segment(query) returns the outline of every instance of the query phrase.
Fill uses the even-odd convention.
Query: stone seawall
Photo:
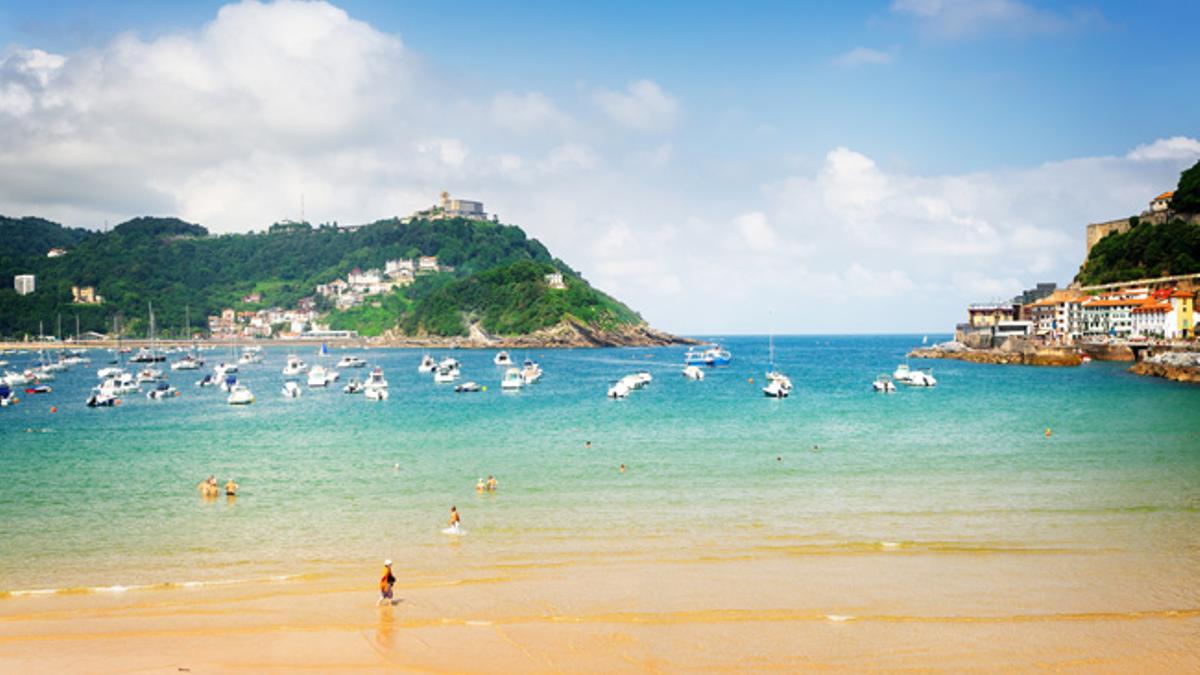
[[[1125,345],[1096,344],[1088,343],[1084,343],[1079,346],[1084,354],[1097,361],[1135,361],[1135,355],[1132,349]]]
[[[1082,362],[1080,354],[1076,350],[1055,348],[1014,351],[995,349],[984,350],[974,349],[944,349],[934,347],[916,349],[909,353],[910,358],[950,359],[989,364],[1046,366],[1059,367],[1079,366]]]

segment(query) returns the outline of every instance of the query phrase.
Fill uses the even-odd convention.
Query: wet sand
[[[350,566],[307,578],[201,587],[17,596],[0,599],[0,671],[54,673],[292,671],[329,672],[759,672],[884,670],[1130,672],[1195,672],[1200,669],[1200,607],[1170,579],[1134,578],[1114,584],[1129,569],[1119,555],[1040,552],[982,553],[878,552],[856,554],[808,554],[539,566],[474,563],[452,572],[407,568],[398,560],[395,606],[376,607],[375,566],[365,561],[353,577]]]

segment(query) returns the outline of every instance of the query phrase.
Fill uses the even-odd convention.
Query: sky
[[[174,215],[221,233],[261,230],[284,218],[351,224],[406,214],[432,204],[441,190],[476,201],[539,240],[598,287],[625,301],[656,327],[684,334],[950,332],[969,302],[1008,298],[1042,280],[1067,284],[1082,264],[1086,223],[1135,215],[1200,158],[1200,88],[1191,83],[1200,60],[1190,28],[1200,23],[1200,2],[1043,2],[1032,0],[883,0],[875,2],[648,3],[316,2],[43,2],[0,2],[0,215],[38,217],[96,229],[140,215]]]

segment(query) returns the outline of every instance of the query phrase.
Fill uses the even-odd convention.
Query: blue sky
[[[17,115],[29,156],[68,152],[61,129],[102,128],[113,143],[84,156],[120,155],[114,166],[85,163],[122,179],[124,198],[102,184],[65,195],[61,163],[45,167],[46,184],[25,176],[0,197],[0,213],[34,212],[85,227],[150,211],[170,211],[218,230],[258,229],[291,212],[303,192],[317,219],[373,219],[422,207],[439,186],[483,200],[658,324],[679,331],[757,331],[770,310],[793,304],[807,309],[773,313],[787,330],[931,330],[952,325],[964,300],[1012,294],[1038,280],[1068,281],[1080,262],[1082,229],[1088,220],[1129,215],[1200,155],[1200,88],[1186,82],[1198,60],[1190,29],[1200,18],[1198,3],[1048,3],[1029,0],[904,0],[852,3],[399,3],[350,0],[329,5],[254,5],[263,11],[220,11],[226,3],[6,3],[0,6],[0,39],[10,86],[31,87],[0,98],[0,114]],[[178,169],[165,176],[139,139],[149,131],[158,147],[178,147]],[[229,34],[293,26],[243,55]],[[300,122],[265,111],[282,96],[313,112]],[[177,99],[218,112],[200,128]],[[254,142],[195,143],[198,133],[232,140],[254,129]],[[713,315],[696,294],[717,298],[731,308]],[[122,138],[117,118],[147,115]],[[729,268],[747,270],[740,284],[718,281]],[[50,65],[32,65],[31,49],[50,54]],[[309,60],[277,57],[297,45]],[[230,108],[261,94],[259,109]],[[245,204],[239,209],[210,206],[221,198]],[[265,73],[253,81],[230,62]],[[255,171],[282,176],[268,186]],[[331,90],[347,107],[320,99]],[[66,110],[64,97],[90,101]],[[257,184],[251,195],[238,194],[240,184]],[[342,201],[348,181],[359,195]]]

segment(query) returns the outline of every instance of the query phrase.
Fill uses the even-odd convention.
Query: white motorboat
[[[298,383],[292,380],[289,380],[284,383],[282,390],[283,395],[288,398],[297,398],[301,396],[302,390]]]
[[[437,366],[439,368],[448,368],[457,371],[461,369],[461,363],[457,360],[451,357],[446,357],[439,362]]]
[[[2,379],[4,383],[12,387],[23,385],[28,383],[30,378],[26,376],[23,372],[5,371]]]
[[[103,380],[117,375],[123,371],[122,368],[115,366],[110,366],[108,367],[102,368],[97,371],[97,377]]]
[[[140,384],[144,383],[155,382],[162,379],[163,375],[162,371],[151,367],[146,367],[137,373],[137,382]]]
[[[363,386],[363,393],[366,398],[370,400],[387,400],[388,396],[388,384],[381,368],[376,367],[371,373],[367,381]]]
[[[473,381],[469,381],[455,386],[455,392],[462,393],[466,393],[479,392],[484,390],[484,387]]]
[[[892,376],[895,382],[906,385],[911,386],[929,387],[936,386],[937,382],[932,373],[932,369],[923,370],[921,369],[911,369],[908,364],[899,364]]]
[[[239,373],[237,363],[227,363],[223,362],[218,364],[214,368],[214,373],[217,378],[220,379],[228,375]]]
[[[628,375],[624,378],[632,389],[641,389],[650,383],[653,379],[652,375],[647,371],[640,371],[630,375]]]
[[[532,384],[537,382],[541,379],[543,372],[539,364],[527,358],[524,362],[521,374],[526,384]]]
[[[872,385],[874,392],[891,393],[896,391],[896,387],[891,377],[886,374],[880,374],[874,381]]]
[[[731,361],[731,355],[729,351],[719,346],[715,345],[706,349],[698,351],[691,347],[685,355],[685,365],[696,365],[719,366],[728,365]]]
[[[521,389],[525,384],[524,378],[520,369],[513,367],[509,367],[505,372],[501,382],[501,388],[506,391],[517,390]]]
[[[356,377],[351,379],[347,385],[343,388],[343,392],[347,394],[358,394],[363,392],[364,386],[362,382]]]
[[[196,382],[196,386],[201,387],[205,387],[214,386],[218,384],[218,380],[211,374],[205,374],[203,378]]]
[[[139,391],[140,387],[137,381],[130,373],[124,371],[120,371],[100,384],[102,388],[106,387],[114,394],[129,393]]]
[[[308,365],[298,357],[294,355],[289,355],[282,373],[286,377],[292,377],[300,375],[308,371]]]
[[[439,364],[439,365],[434,375],[434,382],[439,384],[452,383],[459,378],[459,370],[455,367]]]
[[[495,356],[493,360],[495,365],[500,366],[511,366],[513,363],[510,356],[507,351],[500,351]]]
[[[172,363],[170,367],[172,371],[197,370],[203,365],[203,361],[191,355],[187,355]]]
[[[632,389],[625,378],[623,378],[615,383],[607,390],[607,398],[620,399],[628,397]]]
[[[336,365],[336,368],[360,368],[365,367],[366,361],[360,357],[354,356],[343,356]]]
[[[427,352],[423,357],[418,369],[418,373],[427,373],[435,371],[438,364]]]
[[[703,380],[705,376],[704,371],[699,366],[693,365],[686,365],[681,373],[687,378],[691,380]]]
[[[154,400],[159,400],[179,396],[178,390],[165,381],[159,381],[156,387],[147,393],[147,398]]]
[[[263,359],[260,347],[246,347],[237,361],[242,365],[263,363]]]
[[[331,381],[330,375],[324,367],[320,365],[313,365],[308,373],[307,381],[308,387],[326,387]]]
[[[789,396],[793,386],[789,378],[779,373],[773,373],[773,377],[768,378],[768,384],[762,390],[765,396],[773,398],[785,398]]]
[[[104,391],[102,387],[96,387],[91,393],[86,402],[87,407],[112,407],[120,404],[120,401],[113,393]]]
[[[232,386],[230,390],[230,394],[227,400],[230,405],[247,405],[255,402],[255,398],[251,390],[245,385],[238,383]]]
[[[222,391],[231,392],[236,385],[237,387],[238,381],[236,375],[226,375],[223,380],[220,381],[220,387]]]

